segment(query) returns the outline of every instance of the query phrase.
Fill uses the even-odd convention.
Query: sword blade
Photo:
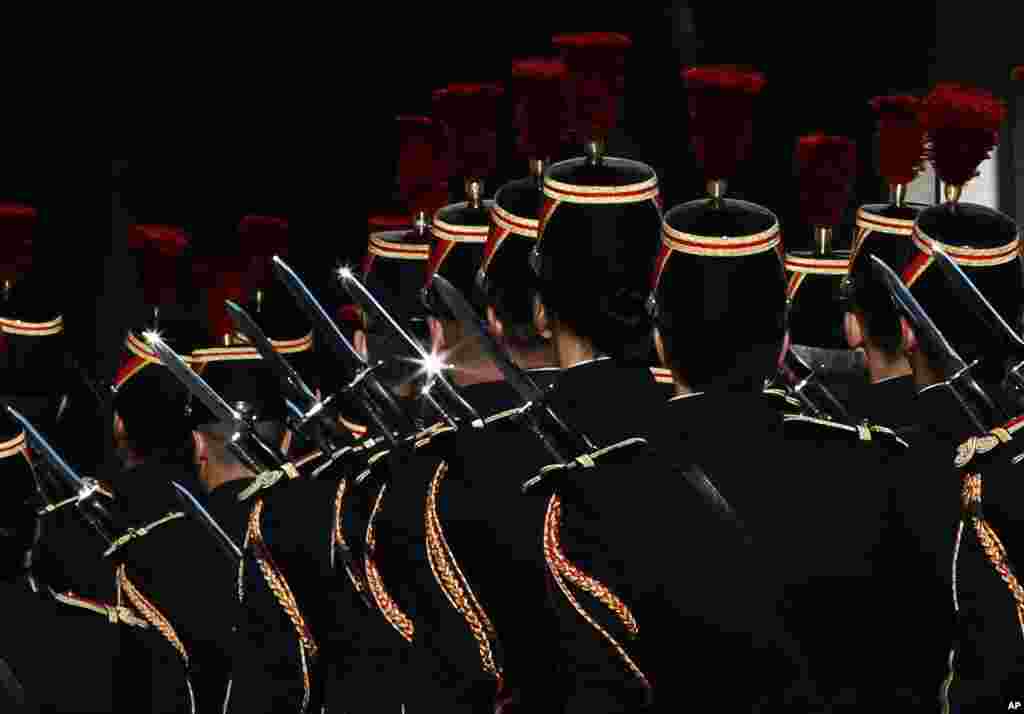
[[[966,361],[959,355],[924,309],[897,275],[886,263],[876,256],[870,256],[875,273],[882,279],[895,301],[911,322],[919,339],[929,348],[929,352],[943,361],[947,377],[963,373],[969,368]]]
[[[177,482],[171,481],[176,496],[189,516],[202,524],[213,537],[222,551],[226,554],[233,564],[237,564],[242,559],[242,553],[240,549],[206,509],[193,497],[191,493]]]
[[[457,288],[439,274],[432,279],[432,288],[437,294],[463,327],[467,329],[470,335],[476,338],[486,353],[503,375],[508,384],[514,389],[525,402],[539,402],[543,397],[542,391],[524,370],[514,363],[507,351],[494,337],[473,308]]]
[[[50,444],[27,419],[11,406],[7,404],[6,409],[9,414],[24,430],[35,449],[43,459],[60,478],[77,493],[82,492],[85,487],[84,481],[64,460]]]
[[[351,271],[343,270],[339,274],[343,285],[352,298],[368,311],[388,325],[398,336],[419,358],[423,364],[432,364],[432,359],[423,346],[409,335]],[[439,373],[432,376],[431,382],[442,390],[454,406],[461,413],[457,416],[464,422],[482,426],[480,418],[476,411],[443,375]],[[438,404],[434,403],[435,408],[444,415],[444,411]]]
[[[229,315],[236,327],[248,340],[274,372],[284,388],[291,392],[291,396],[304,402],[307,409],[313,406],[318,400],[298,374],[281,354],[276,351],[264,332],[244,309],[228,299],[225,303]]]
[[[1014,358],[1024,358],[1024,341],[973,283],[960,266],[956,263],[940,248],[933,247],[933,258],[955,294],[987,328],[1004,349],[1008,350]]]
[[[241,425],[243,421],[242,415],[232,408],[193,370],[154,332],[147,332],[144,337],[160,358],[162,363],[186,388],[195,397],[211,410],[216,418],[222,421],[233,422]]]

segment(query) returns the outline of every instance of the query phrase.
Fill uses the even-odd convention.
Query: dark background
[[[811,236],[794,213],[796,192],[791,159],[796,136],[818,130],[856,138],[862,163],[854,205],[884,197],[872,157],[873,117],[866,102],[875,94],[923,91],[934,81],[950,79],[972,81],[1010,98],[1009,65],[1020,62],[1021,12],[1009,3],[977,3],[987,9],[945,2],[825,3],[631,2],[605,7],[548,1],[496,5],[448,3],[363,6],[347,15],[256,18],[192,45],[183,34],[171,44],[155,39],[148,53],[125,53],[122,62],[134,72],[114,75],[122,94],[116,123],[138,146],[133,160],[113,162],[114,197],[130,219],[184,225],[199,252],[227,245],[242,214],[279,214],[291,221],[293,263],[327,296],[327,266],[358,259],[366,241],[366,214],[388,205],[393,186],[394,143],[392,117],[397,113],[429,113],[431,90],[450,81],[504,80],[512,57],[550,53],[550,35],[562,31],[609,30],[632,34],[619,130],[609,143],[610,152],[650,163],[660,175],[666,208],[704,193],[689,150],[685,101],[678,75],[680,65],[696,63],[748,64],[766,73],[769,85],[758,107],[753,154],[730,183],[730,195],[763,203],[781,216],[788,248],[807,247]],[[116,368],[124,329],[142,319],[133,259],[124,248],[124,231],[109,229],[97,174],[67,168],[73,161],[26,159],[0,163],[0,200],[24,200],[40,209],[39,260],[65,298],[66,331],[82,364],[108,380]],[[1014,214],[1014,170],[1011,130],[1005,132],[1001,149],[1004,211]],[[488,182],[490,192],[505,179],[525,174],[525,167],[511,159],[512,131],[505,127],[500,172]]]

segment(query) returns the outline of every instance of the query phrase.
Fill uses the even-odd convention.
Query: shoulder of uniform
[[[866,422],[862,422],[858,424],[850,424],[800,415],[785,415],[783,419],[787,433],[799,434],[812,433],[821,436],[858,442],[871,442],[907,448],[908,444],[896,431],[890,428]]]
[[[762,396],[781,409],[786,410],[800,410],[802,407],[800,401],[788,393],[785,389],[772,387],[769,387],[762,390]]]

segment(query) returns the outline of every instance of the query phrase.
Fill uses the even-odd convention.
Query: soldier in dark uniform
[[[576,35],[556,38],[572,71],[591,79],[576,86],[592,120],[577,130],[587,142],[588,157],[556,163],[545,174],[539,243],[531,259],[539,282],[535,319],[539,330],[550,330],[562,371],[548,401],[564,420],[586,435],[599,451],[569,470],[551,469],[536,487],[549,494],[539,528],[544,562],[552,586],[560,653],[566,669],[567,711],[606,711],[673,710],[689,697],[714,698],[721,709],[750,708],[799,677],[774,634],[766,631],[762,610],[771,602],[761,596],[756,579],[742,607],[737,598],[746,561],[741,532],[706,501],[707,489],[694,487],[676,467],[676,449],[645,451],[661,422],[664,399],[649,370],[648,324],[643,311],[655,246],[645,239],[660,228],[657,177],[644,164],[603,155],[603,144],[617,68],[629,39],[620,36]],[[670,562],[702,575],[697,579],[677,577],[680,570]],[[742,664],[726,661],[725,652],[752,658]],[[761,672],[753,677],[733,676],[729,671]]]
[[[888,555],[893,562],[896,623],[894,642],[913,643],[914,660],[909,649],[896,647],[893,656],[909,663],[906,681],[931,700],[941,688],[943,699],[966,710],[984,706],[1006,708],[1020,682],[1020,623],[1004,602],[1009,593],[988,556],[986,529],[977,527],[982,484],[1001,480],[995,473],[973,485],[971,459],[956,457],[958,446],[979,433],[979,425],[968,416],[947,386],[941,359],[904,319],[902,348],[911,365],[919,391],[915,406],[921,422],[893,498]],[[938,85],[922,103],[921,116],[929,136],[928,157],[946,186],[947,202],[919,213],[913,229],[914,254],[900,276],[954,349],[969,364],[981,360],[972,372],[982,384],[1000,381],[1003,368],[1001,351],[991,347],[983,327],[954,293],[933,262],[932,250],[938,246],[957,264],[1010,325],[1020,313],[1022,286],[1019,227],[1008,217],[989,208],[959,201],[960,191],[998,140],[998,132],[1006,107],[985,91],[954,85]],[[1012,508],[1012,501],[1000,505],[998,486],[991,495],[985,487],[984,511],[1000,522],[1000,509]],[[1007,532],[1006,545],[1010,547],[1015,519],[989,525]],[[959,474],[952,470],[955,458],[966,471]],[[1009,434],[1012,421],[1002,427]]]
[[[476,343],[438,300],[432,298],[430,324],[436,348],[443,353],[453,344],[450,375],[462,394],[488,424],[484,430],[463,429],[443,448],[444,466],[429,460],[423,493],[413,494],[427,513],[425,552],[428,568],[414,569],[420,600],[414,647],[437,686],[423,694],[425,708],[449,711],[559,711],[562,703],[554,623],[546,608],[545,573],[536,551],[536,528],[542,513],[540,501],[521,497],[520,482],[547,462],[535,438],[521,429],[507,413],[522,400],[502,378]],[[490,208],[488,237],[480,264],[449,265],[445,277],[476,302],[492,333],[506,347],[512,359],[544,389],[557,377],[552,345],[533,325],[532,282],[528,256],[536,241],[541,183],[545,162],[558,149],[560,128],[552,118],[566,70],[560,61],[526,60],[513,63],[513,89],[520,153],[530,160],[530,175],[499,187]],[[480,611],[452,606],[470,593]],[[485,619],[494,630],[483,638],[477,626]]]
[[[898,272],[911,260],[915,250],[911,239],[914,220],[925,206],[906,201],[906,188],[923,166],[924,132],[917,115],[920,100],[911,96],[886,96],[873,99],[871,104],[878,116],[879,171],[890,186],[891,199],[890,203],[863,205],[857,211],[855,236],[849,273],[844,283],[844,295],[847,299],[844,330],[849,348],[863,350],[871,384],[852,393],[851,410],[855,416],[898,428],[912,426],[918,422],[913,407],[916,390],[909,363],[901,351],[902,335],[898,316],[893,312],[888,291],[875,275],[871,267],[870,255],[877,255]]]
[[[722,197],[717,189],[738,160],[735,136],[749,136],[750,100],[741,96],[764,82],[756,75],[701,68],[686,71],[698,140],[711,196],[676,207],[666,214],[655,278],[656,342],[677,380],[678,394],[662,417],[664,442],[702,466],[753,542],[748,579],[760,583],[766,595],[779,604],[786,630],[796,639],[820,695],[831,707],[858,709],[899,701],[890,683],[869,664],[886,630],[878,623],[885,604],[875,557],[887,501],[889,473],[904,449],[890,431],[866,423],[856,427],[782,413],[759,392],[764,377],[772,372],[784,343],[786,300],[779,222],[772,212],[754,204]],[[785,475],[762,473],[768,463]]]
[[[41,712],[95,714],[138,709],[115,707],[114,691],[123,681],[114,668],[117,659],[119,627],[146,627],[146,623],[112,601],[101,602],[72,593],[55,591],[33,568],[37,534],[36,497],[25,435],[5,416],[0,419],[0,468],[5,486],[4,498],[0,502],[0,601],[3,605],[0,623],[4,635],[0,650],[0,709],[16,714]]]

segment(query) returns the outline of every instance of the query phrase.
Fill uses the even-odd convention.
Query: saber
[[[813,417],[831,420],[837,420],[844,423],[851,423],[849,412],[820,379],[812,367],[790,346],[785,355],[780,372],[792,391]]]
[[[175,495],[187,513],[195,520],[200,522],[213,537],[222,551],[235,566],[242,558],[242,552],[239,548],[208,511],[193,497],[191,493],[177,482],[172,480],[171,484],[175,490]]]
[[[6,408],[8,413],[24,430],[33,447],[49,467],[73,492],[77,507],[90,524],[109,545],[115,541],[112,517],[104,504],[100,503],[97,496],[100,492],[98,481],[92,478],[84,478],[79,476],[25,417],[8,404]]]
[[[170,348],[156,332],[150,331],[143,334],[163,364],[193,396],[200,400],[213,414],[216,420],[233,424],[235,433],[228,442],[228,448],[252,471],[257,475],[267,470],[268,467],[277,467],[283,464],[284,460],[280,453],[260,438],[250,421],[239,412],[230,406],[193,370]],[[262,453],[263,463],[246,449],[241,442],[244,434]]]
[[[458,392],[455,388],[441,373],[441,369],[430,369],[438,363],[436,356],[428,354],[421,344],[411,337],[356,276],[350,269],[343,268],[338,271],[338,275],[343,285],[352,298],[366,310],[384,322],[418,357],[420,363],[427,368],[431,378],[427,387],[422,394],[447,422],[452,426],[457,426],[457,422],[467,423],[476,428],[482,428],[484,424],[478,413]],[[433,387],[438,384],[442,392],[455,408],[457,415],[453,418],[437,401],[433,395]]]
[[[871,254],[872,268],[887,287],[898,308],[904,313],[913,325],[918,338],[925,346],[928,354],[941,360],[946,382],[975,428],[981,432],[987,431],[987,427],[975,408],[970,404],[958,385],[961,384],[984,404],[991,414],[996,411],[992,401],[969,373],[978,361],[970,365],[959,355],[924,309],[891,268],[877,256]]]
[[[948,257],[946,253],[937,247],[933,247],[933,258],[951,287],[960,299],[987,328],[1008,356],[1007,380],[1018,393],[1024,392],[1024,339],[1008,324],[1000,313],[978,289],[958,264]]]
[[[401,444],[395,433],[408,434],[414,430],[412,423],[398,405],[390,391],[381,383],[374,372],[378,365],[369,365],[356,351],[334,322],[298,276],[279,256],[273,256],[273,263],[276,274],[325,340],[334,354],[353,374],[352,380],[342,391],[353,394],[361,403],[370,419],[383,437],[397,449]]]
[[[457,289],[441,276],[435,276],[432,282],[432,288],[456,318],[471,335],[477,338],[484,350],[527,406],[523,413],[527,418],[529,426],[551,455],[561,464],[567,464],[578,455],[597,451],[588,437],[570,427],[546,402],[544,393],[526,372],[513,362],[507,351],[490,332],[471,306]],[[540,481],[538,476],[523,484],[525,491]]]
[[[330,426],[325,409],[333,399],[320,400],[281,354],[276,351],[264,332],[245,310],[232,301],[225,301],[228,312],[236,327],[258,351],[261,357],[277,377],[286,394],[285,401],[288,411],[288,422],[292,429],[311,438],[324,454],[333,454],[344,446],[338,444],[338,432]],[[354,442],[350,438],[345,446]]]

